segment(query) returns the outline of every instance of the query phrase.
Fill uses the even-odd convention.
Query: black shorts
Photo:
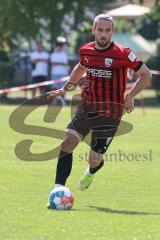
[[[72,134],[74,134],[74,130],[82,140],[91,132],[91,139],[89,144],[94,151],[102,154],[105,153],[111,142],[118,128],[120,121],[120,119],[116,120],[117,119],[112,119],[106,118],[106,116],[105,112],[103,112],[101,117],[99,117],[97,112],[86,111],[82,110],[83,111],[78,111],[69,124],[68,124],[67,128],[69,131],[70,129]]]

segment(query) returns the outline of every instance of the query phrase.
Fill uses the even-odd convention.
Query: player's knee
[[[61,151],[68,152],[72,152],[77,145],[78,143],[78,139],[74,136],[70,134],[67,134],[64,138],[61,144]]]
[[[100,154],[104,154],[106,152],[107,148],[104,146],[98,147],[96,146],[91,149]]]
[[[107,150],[113,138],[111,137],[106,138],[108,139],[96,139],[96,143],[91,145],[92,150],[100,154],[104,154]]]

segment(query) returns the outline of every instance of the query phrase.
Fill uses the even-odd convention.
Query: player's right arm
[[[76,86],[80,81],[85,72],[86,71],[84,66],[82,64],[78,63],[73,69],[70,75],[69,79],[66,84],[65,84],[63,88],[49,92],[47,98],[47,99],[51,99],[56,97],[64,95],[66,92],[72,88],[72,86]]]

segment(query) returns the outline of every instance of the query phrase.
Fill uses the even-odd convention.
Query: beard
[[[106,41],[106,39],[105,38],[101,38],[99,41],[96,39],[97,44],[100,48],[104,48],[108,46],[111,41],[111,39],[110,39]]]

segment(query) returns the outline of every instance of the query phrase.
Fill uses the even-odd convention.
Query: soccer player
[[[84,139],[87,134],[91,131],[91,141],[88,162],[89,162],[89,166],[86,171],[80,182],[79,189],[82,191],[88,188],[92,182],[95,173],[102,168],[104,163],[103,159],[103,155],[107,150],[118,128],[124,109],[129,113],[134,110],[134,97],[142,90],[143,90],[151,79],[151,74],[149,70],[143,62],[127,47],[122,46],[112,41],[112,36],[114,32],[114,22],[111,16],[104,14],[100,14],[95,17],[93,24],[92,31],[96,40],[85,44],[80,48],[80,61],[74,68],[68,81],[63,88],[49,93],[48,100],[64,94],[71,85],[77,85],[85,72],[86,74],[86,81],[82,91],[81,100],[77,110],[76,114],[68,125],[64,138],[61,144],[61,149],[58,160],[55,183],[55,187],[65,185],[67,179],[70,174],[72,166],[72,154],[79,141]],[[139,75],[139,79],[135,83],[135,84],[124,97],[126,87],[127,71],[128,68],[133,69]]]

